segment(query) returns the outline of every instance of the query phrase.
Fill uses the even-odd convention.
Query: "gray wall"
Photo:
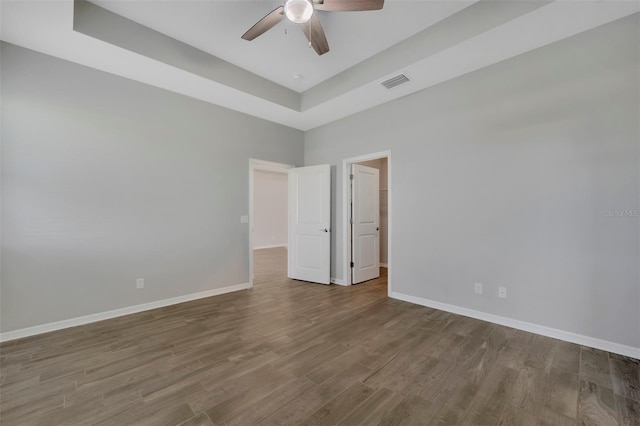
[[[249,158],[302,165],[304,133],[192,99],[3,43],[1,48],[2,132],[2,234],[1,331],[6,331],[192,293],[248,282],[248,225],[240,223],[240,216],[248,214],[248,194]],[[135,279],[145,277],[146,289],[135,290]]]
[[[639,209],[639,172],[639,19],[635,15],[378,107],[305,133],[305,165],[328,163],[335,165],[332,276],[342,278],[342,159],[391,149],[392,223],[390,271],[394,291],[636,347],[640,347],[640,229],[638,216],[611,217],[616,212]],[[473,294],[473,283],[484,282],[484,296]],[[508,299],[497,299],[497,286],[508,287]]]

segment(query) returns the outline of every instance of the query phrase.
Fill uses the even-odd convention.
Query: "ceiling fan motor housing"
[[[289,20],[295,23],[304,23],[308,21],[311,17],[313,13],[313,6],[310,0],[286,0],[284,6],[285,14]]]

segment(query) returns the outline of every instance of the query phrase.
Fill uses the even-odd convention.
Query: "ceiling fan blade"
[[[250,41],[261,35],[276,25],[284,19],[284,6],[279,6],[264,17],[250,28],[241,38]]]
[[[325,1],[317,0],[318,2],[314,1],[314,9],[324,11],[360,11],[379,10],[383,8],[384,0],[323,0]]]
[[[329,51],[329,47],[324,31],[316,14],[313,14],[310,20],[306,23],[300,24],[300,26],[305,35],[318,55],[322,55]]]

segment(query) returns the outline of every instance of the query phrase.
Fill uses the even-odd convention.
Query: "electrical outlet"
[[[476,294],[481,295],[483,292],[483,284],[478,282],[476,282],[474,288],[475,295]]]
[[[136,281],[136,288],[139,289],[143,289],[144,287],[144,278],[138,278]]]
[[[507,298],[507,291],[506,287],[499,287],[498,290],[498,297],[501,298]]]

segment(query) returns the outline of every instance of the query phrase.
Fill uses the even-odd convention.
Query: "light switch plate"
[[[246,215],[242,215],[240,218],[240,223],[244,224],[248,223],[248,216]]]

